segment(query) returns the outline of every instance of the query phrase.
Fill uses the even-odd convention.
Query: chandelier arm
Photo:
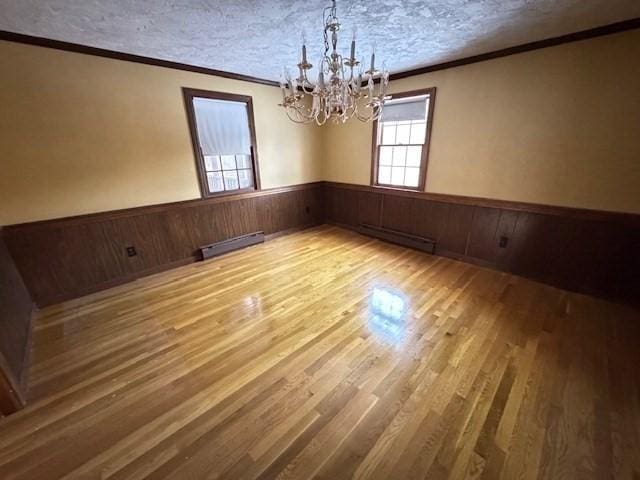
[[[367,123],[375,119],[376,117],[372,116],[374,115],[364,116],[360,114],[358,113],[357,112],[356,117],[361,121]]]
[[[317,125],[319,126],[323,126],[326,122],[327,119],[326,116],[323,116],[321,121],[319,115],[315,120]]]
[[[315,120],[312,118],[307,118],[301,115],[302,118],[294,118],[291,114],[291,109],[286,109],[286,113],[289,119],[295,123],[302,124],[308,124],[313,122]],[[300,115],[300,114],[301,113],[294,109],[294,111]]]
[[[381,110],[379,105],[372,105],[368,104],[364,106],[372,112],[368,115],[363,115],[359,112],[357,112],[357,117],[360,121],[367,122],[371,121],[376,120],[380,117]]]
[[[301,117],[307,119],[313,119],[312,111],[301,105],[297,103],[292,106],[292,107],[298,114]]]

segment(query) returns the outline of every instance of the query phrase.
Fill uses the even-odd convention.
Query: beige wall
[[[392,82],[391,89],[397,92],[435,86],[437,93],[426,191],[538,203],[640,213],[640,60],[640,29],[619,34],[564,45],[436,72]],[[371,149],[371,125],[353,122],[345,126],[332,126],[324,131],[324,179],[363,184],[369,184]]]
[[[199,192],[194,159],[181,90],[182,86],[251,95],[253,99],[262,186],[268,188],[321,180],[321,133],[318,127],[303,127],[292,124],[277,105],[281,97],[277,88],[205,75],[0,41],[0,197],[0,225],[198,198]]]
[[[323,180],[369,184],[372,125],[358,122],[322,128],[297,126],[289,121],[277,105],[280,93],[277,88],[222,78],[0,41],[0,225],[198,198],[198,183],[180,87],[184,86],[244,94],[253,96],[262,185],[266,188]],[[392,82],[392,92],[434,86],[438,87],[426,191],[549,204],[640,213],[640,56],[640,31],[636,30],[437,72]]]

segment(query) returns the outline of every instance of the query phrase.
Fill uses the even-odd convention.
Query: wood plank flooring
[[[24,411],[0,420],[0,479],[89,479],[93,478],[242,479],[329,479],[498,478],[637,479],[640,475],[640,321],[637,311],[497,272],[388,244],[324,225],[203,263],[194,264],[40,311],[35,323],[30,382],[30,405]]]

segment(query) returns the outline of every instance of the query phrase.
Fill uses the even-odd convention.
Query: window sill
[[[206,194],[202,194],[201,198],[205,199],[208,198],[212,198],[230,196],[246,193],[259,191],[260,189],[253,187],[247,188],[217,192],[213,193]]]
[[[387,190],[399,191],[416,192],[423,192],[424,190],[419,187],[396,186],[392,185],[380,184],[374,184],[376,183],[370,185],[374,187]]]

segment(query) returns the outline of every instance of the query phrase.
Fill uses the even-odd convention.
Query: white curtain
[[[217,155],[250,154],[251,141],[249,128],[247,107],[246,103],[211,99],[198,97],[193,99],[199,141],[204,155]]]
[[[424,97],[407,100],[399,99],[395,102],[392,100],[386,103],[383,109],[382,120],[384,122],[397,121],[426,120],[426,116],[428,104],[428,97]]]

